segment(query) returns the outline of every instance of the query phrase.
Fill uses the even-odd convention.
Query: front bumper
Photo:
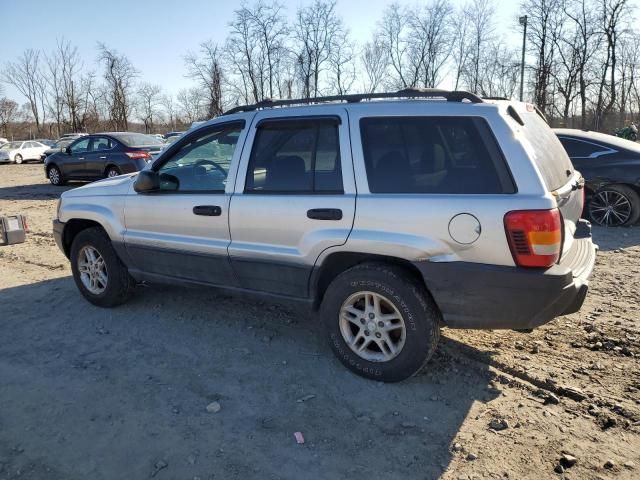
[[[63,237],[64,233],[65,223],[58,220],[59,219],[53,219],[53,234],[55,241],[57,245],[63,253],[67,254],[64,247]]]
[[[425,282],[442,313],[445,326],[452,328],[487,329],[530,329],[544,324],[559,316],[576,312],[581,308],[588,290],[588,279],[595,265],[597,246],[592,243],[589,222],[581,221],[571,250],[563,255],[561,262],[545,270],[489,265],[464,262],[437,263],[433,262],[419,262],[415,264],[421,272]]]

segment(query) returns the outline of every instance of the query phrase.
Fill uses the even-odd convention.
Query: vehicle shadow
[[[59,198],[63,192],[81,185],[83,183],[72,184],[61,186],[54,186],[48,183],[38,183],[36,184],[24,185],[0,187],[0,200],[46,200]]]
[[[602,251],[611,251],[640,245],[640,224],[628,227],[609,227],[593,226],[592,229],[593,241],[598,244]]]
[[[0,290],[0,329],[10,333],[11,342],[0,342],[0,425],[0,452],[11,467],[56,472],[47,478],[141,478],[162,468],[166,478],[252,478],[258,475],[262,478],[437,478],[445,472],[455,454],[450,448],[474,402],[491,401],[497,394],[488,389],[488,370],[456,368],[447,352],[457,346],[446,338],[424,373],[398,384],[384,384],[359,378],[342,366],[330,352],[315,316],[292,306],[242,300],[212,290],[167,287],[141,288],[129,303],[116,309],[99,309],[82,300],[70,276]],[[305,445],[296,444],[293,432],[303,432]],[[215,400],[221,408],[216,412],[205,408]]]

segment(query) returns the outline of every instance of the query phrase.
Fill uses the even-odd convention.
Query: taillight
[[[147,160],[152,158],[150,154],[148,152],[144,151],[135,151],[133,152],[126,152],[126,154],[129,158],[134,159],[143,159]]]
[[[560,255],[562,239],[561,217],[558,208],[549,210],[534,210],[512,211],[506,214],[504,220],[505,228],[513,258],[516,264],[523,267],[550,267],[558,261]]]

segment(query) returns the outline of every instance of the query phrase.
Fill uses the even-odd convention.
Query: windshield
[[[155,137],[149,135],[132,133],[127,133],[123,134],[112,135],[117,139],[129,147],[134,146],[153,146],[162,145],[162,143]]]
[[[19,149],[21,147],[22,143],[23,142],[10,142],[1,146],[0,149],[3,150]]]

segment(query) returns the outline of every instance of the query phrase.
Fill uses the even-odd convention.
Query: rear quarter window
[[[363,118],[360,122],[361,137],[369,187],[371,193],[476,194],[494,194],[515,193],[515,187],[507,167],[489,127],[484,119],[476,117],[393,117]]]

